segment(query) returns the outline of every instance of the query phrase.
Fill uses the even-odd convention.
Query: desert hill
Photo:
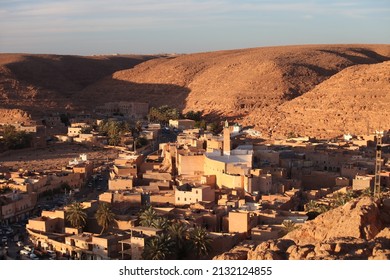
[[[169,104],[178,106],[184,110],[201,110],[206,114],[239,121],[246,125],[254,125],[265,133],[272,131],[274,135],[285,135],[293,129],[288,125],[278,125],[294,118],[294,103],[290,106],[286,105],[292,100],[303,97],[317,86],[346,68],[356,65],[378,64],[390,59],[390,45],[316,45],[314,46],[294,46],[247,49],[193,54],[147,61],[131,69],[119,71],[84,90],[81,96],[103,102],[113,98],[123,100],[136,100],[149,101],[153,105]],[[361,105],[350,108],[340,107],[326,107],[331,105],[331,100],[339,91],[334,92],[332,87],[327,92],[325,84],[322,91],[331,94],[321,106],[325,116],[331,118],[332,126],[329,131],[310,129],[311,117],[305,118],[305,107],[299,107],[300,121],[304,123],[299,127],[299,133],[305,134],[305,130],[315,136],[323,136],[336,135],[342,132],[344,124],[332,120],[337,117],[328,112],[335,110],[346,110],[352,120],[357,115]],[[388,72],[385,64],[383,66],[358,73],[359,79],[369,80],[371,75],[379,70],[380,81],[376,82],[372,79],[371,84],[379,91],[386,82]],[[352,72],[345,72],[342,80],[339,79],[340,87],[347,87],[350,82],[349,75],[357,75]],[[366,103],[365,98],[371,100],[370,95],[359,95],[361,103]],[[372,101],[368,103],[367,110],[371,110]],[[388,103],[388,99],[383,97],[383,101]],[[311,94],[311,99],[316,94]],[[375,111],[369,111],[368,115]]]
[[[40,55],[18,54],[0,54],[0,109],[19,109],[26,110],[28,114],[50,110],[65,110],[65,108],[70,108],[77,107],[78,99],[78,94],[82,89],[119,70],[130,68],[149,59],[155,58],[155,56],[143,56],[139,55],[119,56],[95,56],[89,57],[58,55]],[[10,111],[1,110],[0,115],[8,115],[10,118]],[[15,111],[15,119],[19,119],[20,111]]]
[[[121,100],[150,102],[151,106],[167,105],[179,107],[185,111],[200,110],[211,118],[219,118],[239,121],[245,125],[253,125],[267,136],[282,136],[294,130],[300,134],[319,136],[332,136],[345,132],[347,127],[351,133],[362,132],[362,121],[365,133],[368,121],[372,127],[380,120],[388,115],[388,94],[389,77],[388,64],[384,63],[390,59],[390,45],[309,45],[303,46],[268,47],[181,55],[174,57],[128,56],[90,57],[41,55],[0,55],[0,108],[14,108],[26,110],[28,114],[50,110],[90,109],[109,101]],[[383,109],[373,108],[374,96],[379,96]],[[356,125],[348,127],[355,120],[361,120]],[[363,105],[365,114],[360,114]],[[361,68],[352,68],[360,64]]]

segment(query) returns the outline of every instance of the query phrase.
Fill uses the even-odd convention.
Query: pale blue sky
[[[263,46],[330,43],[390,43],[390,0],[313,0],[309,1],[267,0],[217,0],[213,1],[203,0],[0,0],[0,52],[52,53],[65,54],[86,54],[139,53],[184,53]]]

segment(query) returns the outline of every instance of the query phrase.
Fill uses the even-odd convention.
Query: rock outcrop
[[[334,239],[348,237],[369,240],[376,236],[382,228],[382,223],[380,219],[380,212],[376,202],[371,197],[365,197],[361,199],[351,201],[342,206],[327,212],[317,217],[315,220],[309,221],[297,230],[291,232],[283,238],[294,240],[296,244],[303,245],[324,242]]]

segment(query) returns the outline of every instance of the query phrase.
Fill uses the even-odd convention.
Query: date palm
[[[211,249],[211,244],[212,240],[209,236],[207,230],[200,226],[195,226],[195,228],[194,229],[190,231],[189,237],[190,247],[194,252],[197,258],[200,258],[204,256],[207,256]]]
[[[284,221],[283,221],[282,225],[284,226],[284,230],[288,233],[296,229],[297,228],[296,224],[292,221],[290,220],[286,220]]]
[[[101,234],[107,229],[109,228],[109,227],[113,222],[115,218],[115,214],[113,213],[111,209],[110,204],[106,203],[100,203],[97,211],[95,215],[98,225],[102,227]]]
[[[165,260],[170,258],[174,255],[172,253],[173,245],[174,245],[170,236],[163,233],[162,234],[152,237],[147,240],[145,244],[144,250],[142,254],[143,259],[148,260]]]
[[[153,220],[152,225],[154,227],[157,229],[160,229],[165,231],[168,227],[169,226],[169,222],[167,218],[163,217],[157,217],[157,218]]]
[[[142,226],[148,227],[152,227],[155,225],[153,225],[155,221],[158,217],[156,211],[152,208],[154,207],[148,207],[141,213],[139,217],[141,227]]]
[[[188,240],[188,229],[186,225],[181,222],[177,221],[178,222],[173,222],[167,229],[168,233],[172,239],[175,245],[175,249],[177,258],[180,259],[184,258],[186,254],[186,246],[185,246]]]
[[[74,228],[80,229],[85,226],[87,217],[87,215],[82,204],[79,202],[75,201],[67,207],[66,212],[66,218],[71,224]]]

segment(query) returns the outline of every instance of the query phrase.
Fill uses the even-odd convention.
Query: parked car
[[[32,246],[31,245],[27,245],[23,247],[24,249],[25,250],[29,252],[33,251],[32,250]]]
[[[30,255],[30,251],[28,251],[24,249],[23,248],[20,252],[21,255],[26,255],[26,256]]]
[[[23,246],[23,242],[22,241],[18,241],[17,243],[16,241],[17,246],[22,247]]]
[[[56,257],[56,252],[51,250],[47,250],[46,252],[50,257],[50,259],[55,259]]]
[[[33,253],[30,254],[30,259],[35,260],[39,260],[39,257]]]
[[[8,240],[9,239],[5,236],[3,236],[1,240],[3,242],[7,242]]]

